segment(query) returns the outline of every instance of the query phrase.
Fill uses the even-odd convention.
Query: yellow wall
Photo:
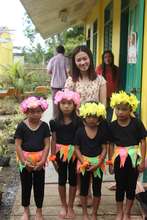
[[[147,129],[147,62],[146,64],[147,58],[147,39],[146,41],[147,37],[147,3],[145,0],[145,13],[144,32],[144,36],[143,53],[143,64],[142,81],[142,92],[141,109],[141,117]]]
[[[88,32],[88,28],[91,27],[92,27],[93,23],[97,18],[98,20],[98,27],[97,32],[98,36],[97,41],[97,64],[100,64],[101,62],[101,56],[103,52],[104,42],[104,13],[105,7],[112,1],[110,0],[99,0],[97,4],[89,14],[85,22],[86,24],[86,33]],[[112,50],[115,56],[115,64],[118,65],[119,61],[119,54],[120,36],[120,2],[122,1],[118,0],[113,0],[113,25],[112,44]],[[91,40],[91,50],[92,48],[92,38]]]
[[[4,43],[0,42],[0,65],[4,65],[11,64],[13,63],[13,47],[12,42],[6,42]],[[0,35],[1,40],[4,39],[6,39],[10,38],[10,35],[6,33],[4,33]],[[0,66],[0,73],[4,72],[3,71],[3,68]]]
[[[119,0],[113,0],[113,24],[112,45],[112,50],[114,54],[115,64],[118,65],[119,65],[119,57],[120,41],[120,24],[121,8],[121,1]]]

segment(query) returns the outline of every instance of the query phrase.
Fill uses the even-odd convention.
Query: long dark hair
[[[81,79],[82,77],[80,71],[77,66],[75,62],[75,56],[80,52],[85,52],[88,56],[90,60],[90,64],[88,72],[88,76],[89,80],[93,80],[92,81],[96,79],[97,75],[95,71],[94,65],[93,62],[93,58],[91,50],[86,46],[84,45],[79,45],[81,46],[77,46],[73,51],[72,56],[72,78],[74,82],[78,81],[80,77]]]
[[[112,79],[115,80],[117,75],[117,68],[114,64],[114,55],[111,50],[107,50],[103,52],[102,57],[102,74],[106,80],[106,71],[105,73],[106,68],[106,64],[104,62],[104,58],[105,54],[109,53],[111,57],[112,61],[110,65],[112,70]]]

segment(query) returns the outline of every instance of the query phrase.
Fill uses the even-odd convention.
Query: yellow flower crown
[[[133,94],[132,93],[129,95],[125,92],[123,91],[118,92],[120,93],[113,93],[111,98],[110,105],[114,110],[115,106],[116,106],[122,103],[124,104],[128,104],[132,109],[133,112],[135,112],[139,103],[139,102],[136,96]]]
[[[101,103],[97,104],[93,102],[87,102],[89,103],[82,104],[80,108],[79,107],[80,116],[84,118],[87,116],[93,115],[94,116],[100,117],[101,115],[104,119],[106,117],[106,113],[105,106],[102,104]]]

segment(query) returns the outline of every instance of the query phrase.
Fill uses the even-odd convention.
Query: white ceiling
[[[42,36],[42,37],[46,39],[47,38],[51,35],[61,32],[67,28],[77,24],[83,23],[84,20],[90,11],[96,3],[96,0],[21,0],[22,3],[26,10],[28,14],[31,18],[37,30]]]

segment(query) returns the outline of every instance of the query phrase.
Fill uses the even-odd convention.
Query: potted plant
[[[0,133],[0,166],[6,167],[4,166],[9,166],[10,158],[8,146],[7,139],[7,135],[5,134]]]

